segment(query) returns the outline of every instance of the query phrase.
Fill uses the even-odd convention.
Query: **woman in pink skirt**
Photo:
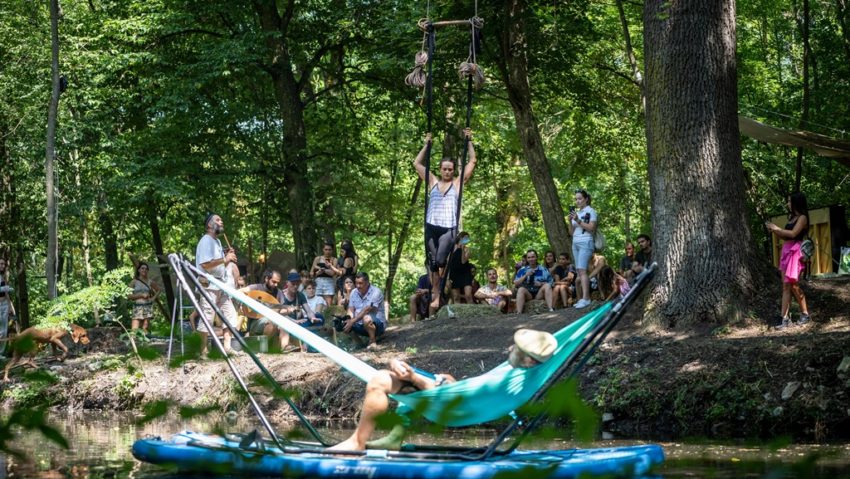
[[[801,315],[797,325],[806,324],[810,319],[805,296],[799,285],[799,279],[805,267],[805,263],[801,248],[801,244],[807,235],[809,224],[807,200],[804,194],[800,192],[790,194],[787,205],[790,212],[788,222],[783,229],[769,222],[766,225],[771,232],[784,241],[781,253],[779,268],[783,276],[783,291],[781,307],[782,320],[777,329],[784,329],[792,325],[790,315],[791,294],[795,297],[801,309]]]

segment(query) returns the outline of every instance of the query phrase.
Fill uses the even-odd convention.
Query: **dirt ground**
[[[639,310],[632,311],[610,335],[581,373],[581,395],[603,415],[603,430],[622,437],[678,438],[688,436],[724,438],[790,436],[799,440],[850,439],[850,370],[839,371],[839,366],[850,369],[850,277],[812,280],[804,285],[812,314],[812,324],[779,332],[767,327],[767,319],[751,318],[740,324],[693,333],[672,330],[653,333],[641,327]],[[149,346],[160,350],[160,358],[140,362],[130,352],[117,327],[90,329],[91,345],[73,350],[76,356],[63,363],[50,362],[43,365],[53,379],[26,379],[18,369],[11,382],[0,386],[5,406],[48,404],[56,408],[141,411],[147,403],[164,400],[174,404],[250,413],[248,404],[224,361],[191,359],[169,368],[164,358],[165,342],[156,340]],[[514,330],[521,327],[556,331],[585,313],[570,309],[531,315],[493,315],[432,320],[390,326],[377,352],[355,351],[354,355],[380,369],[393,357],[401,357],[426,370],[450,372],[458,378],[480,374],[504,360]],[[355,419],[363,393],[363,384],[317,353],[259,354],[260,359],[281,385],[295,393],[294,400],[311,419]],[[274,420],[288,420],[294,417],[285,402],[255,385],[259,401]],[[238,356],[235,362],[245,377],[252,378],[258,371],[248,356]],[[771,317],[778,308],[778,294],[757,307],[763,317]]]

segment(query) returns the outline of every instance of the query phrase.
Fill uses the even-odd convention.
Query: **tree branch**
[[[302,92],[308,81],[312,72],[323,56],[331,50],[342,46],[342,42],[338,44],[323,45],[315,52],[307,63],[297,85],[297,92]]]
[[[294,14],[294,0],[287,0],[283,15],[280,18],[280,31],[285,37],[288,32],[288,29]],[[275,6],[275,10],[277,10],[277,6]]]
[[[626,80],[640,89],[641,85],[628,75],[621,72],[613,68],[603,64],[598,63],[594,65],[600,69],[610,72]]]

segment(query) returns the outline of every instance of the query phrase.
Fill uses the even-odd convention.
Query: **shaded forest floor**
[[[676,331],[649,332],[639,324],[639,313],[632,310],[601,346],[581,375],[581,395],[604,416],[603,430],[624,437],[678,438],[691,436],[720,438],[789,436],[806,441],[850,438],[850,277],[813,280],[803,284],[812,313],[813,323],[783,331],[772,330],[767,325],[778,309],[778,293],[755,306],[753,316],[739,324],[689,334]],[[146,404],[163,399],[176,405],[209,406],[217,413],[229,410],[252,414],[223,360],[189,360],[170,368],[163,357],[141,362],[132,355],[119,327],[91,328],[91,345],[71,349],[75,356],[64,363],[46,362],[42,369],[49,374],[24,375],[17,368],[10,383],[0,385],[4,405],[32,406],[46,404],[59,408],[141,411]],[[377,352],[355,351],[356,356],[381,369],[392,357],[402,357],[426,370],[450,372],[457,377],[477,375],[503,361],[514,330],[520,327],[556,331],[584,313],[572,309],[532,315],[496,315],[466,318],[441,319],[391,326]],[[295,402],[313,419],[355,419],[363,393],[363,384],[319,354],[260,354],[262,361],[283,386],[296,392]],[[272,419],[287,420],[295,418],[284,401],[254,387]],[[258,372],[249,357],[241,356],[235,360],[245,376]],[[164,351],[166,344],[155,341],[152,346]]]

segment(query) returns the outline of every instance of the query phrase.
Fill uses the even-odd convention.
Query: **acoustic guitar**
[[[266,292],[261,290],[251,290],[244,293],[247,294],[246,295],[258,301],[262,304],[276,311],[280,308],[280,303],[277,298]],[[240,307],[241,314],[251,319],[259,319],[263,317],[262,315],[243,304]]]

